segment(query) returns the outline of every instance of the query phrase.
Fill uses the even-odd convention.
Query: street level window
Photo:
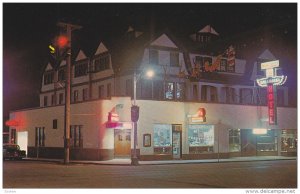
[[[172,142],[171,136],[172,132],[172,125],[168,124],[154,124],[154,133],[153,142],[154,150],[154,154],[171,154],[172,148],[171,150]]]
[[[53,71],[49,72],[46,72],[44,75],[44,85],[47,85],[53,83],[54,73]]]
[[[284,152],[297,152],[297,130],[289,129],[283,129],[281,133],[281,151]]]
[[[214,127],[213,125],[191,124],[189,125],[188,126],[188,135],[189,149],[189,153],[195,154],[200,153],[202,153],[213,152],[214,140]]]
[[[71,147],[81,147],[82,149],[83,143],[83,138],[82,129],[82,125],[71,125],[70,132],[70,143]]]
[[[229,129],[229,151],[232,152],[240,152],[241,150],[241,144],[240,133],[240,129]]]
[[[263,152],[273,151],[277,151],[277,137],[276,130],[267,130],[267,134],[262,135],[258,135],[257,138],[257,150]]]
[[[16,129],[11,129],[11,138],[10,136],[11,140],[10,142],[13,144],[16,144],[17,139],[16,138]]]
[[[35,146],[38,147],[44,147],[45,145],[45,128],[43,127],[36,127],[35,130]]]

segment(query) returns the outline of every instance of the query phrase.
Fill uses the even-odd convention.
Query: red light
[[[68,37],[62,35],[58,37],[57,40],[57,46],[61,48],[66,47],[68,43],[69,39],[68,41]]]
[[[12,127],[15,126],[19,126],[19,122],[15,120],[9,120],[5,122],[6,126]]]

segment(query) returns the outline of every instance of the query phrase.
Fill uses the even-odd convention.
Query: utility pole
[[[76,25],[71,24],[67,23],[59,22],[56,24],[60,27],[65,29],[68,40],[67,47],[67,58],[66,63],[67,67],[66,72],[65,93],[65,105],[64,124],[64,164],[69,164],[70,152],[70,106],[71,86],[71,36],[72,30],[79,29],[83,27]]]

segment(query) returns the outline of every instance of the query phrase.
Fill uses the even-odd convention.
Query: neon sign
[[[257,84],[261,87],[267,87],[267,91],[268,109],[269,121],[269,125],[277,125],[277,97],[276,86],[278,85],[282,85],[286,82],[287,78],[287,76],[282,76],[284,75],[278,76],[276,75],[276,71],[279,66],[279,60],[275,60],[277,61],[271,61],[263,63],[261,63],[261,69],[266,71],[266,78],[261,78],[256,80]]]

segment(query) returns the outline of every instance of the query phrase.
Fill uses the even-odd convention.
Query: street
[[[3,161],[3,188],[297,188],[297,160],[281,160],[279,161],[232,162],[218,163],[184,164],[154,165],[126,166],[108,165],[78,164],[71,164],[66,166],[62,164],[46,162],[30,161]]]

